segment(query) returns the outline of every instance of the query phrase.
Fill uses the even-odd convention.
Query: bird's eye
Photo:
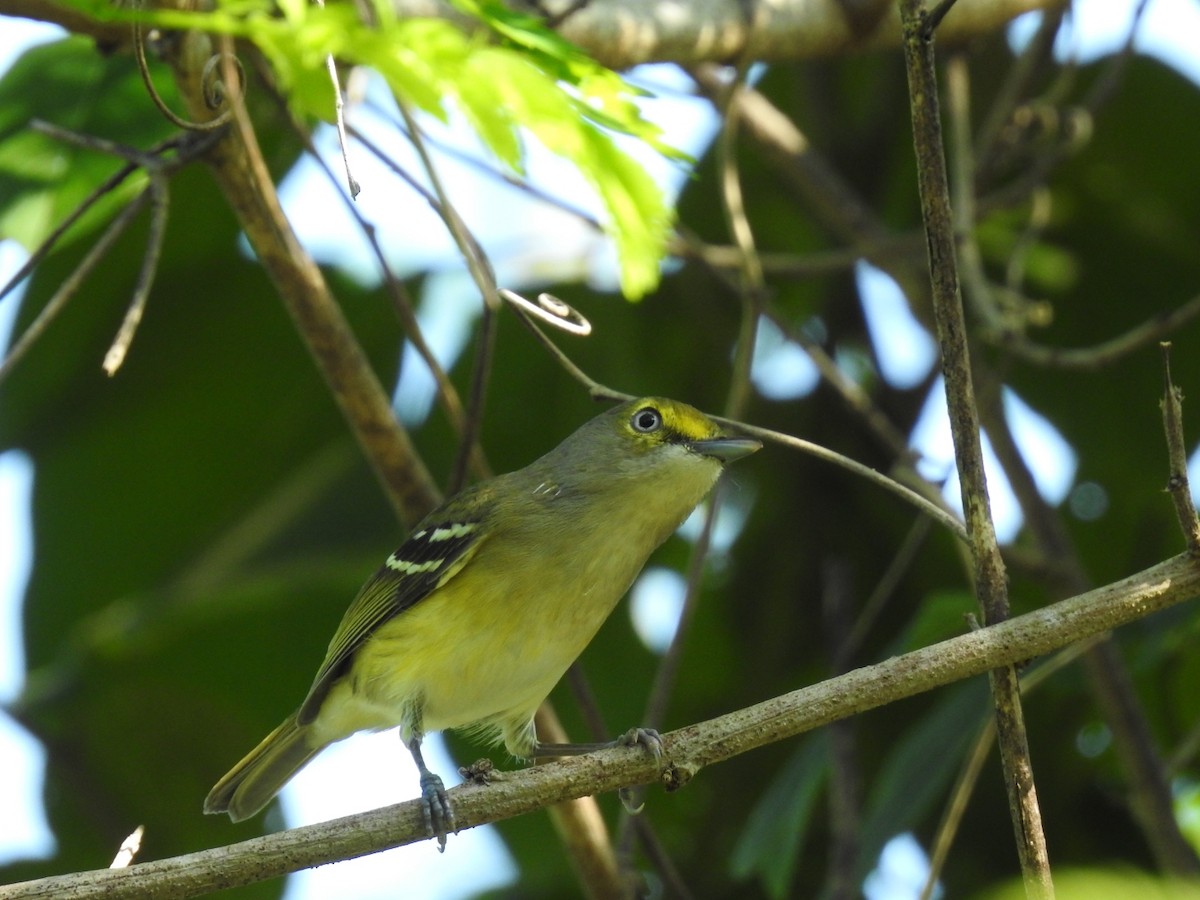
[[[661,414],[658,410],[651,407],[646,407],[637,411],[633,416],[631,420],[631,424],[634,430],[641,433],[651,433],[658,430],[662,425],[662,418]]]

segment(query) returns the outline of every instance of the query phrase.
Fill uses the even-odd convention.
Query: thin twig
[[[606,386],[591,378],[554,344],[526,310],[518,305],[510,303],[510,305],[522,323],[565,372],[585,388],[593,400],[608,400],[621,401],[634,399],[632,395],[620,392]]]
[[[488,160],[472,154],[433,135],[425,134],[423,138],[426,145],[435,149],[442,155],[466,166],[486,177],[502,182],[529,197],[568,214],[587,225],[598,234],[603,234],[603,225],[597,218],[580,207],[494,165]],[[368,98],[365,105],[382,120],[393,125],[402,133],[407,134],[407,130],[402,120],[398,120],[377,103]],[[349,131],[354,134],[352,127]]]
[[[151,212],[150,229],[141,267],[130,304],[117,335],[106,354],[102,365],[107,375],[114,376],[122,365],[143,315],[158,266],[166,230],[169,202],[169,196],[166,177],[159,172],[151,172],[148,190],[151,198]]]
[[[843,468],[896,495],[912,505],[963,541],[967,541],[967,531],[963,523],[943,507],[909,487],[857,461],[824,447],[794,436],[746,423],[714,416],[718,421],[736,428],[748,435],[795,449]]]
[[[121,185],[128,177],[139,169],[139,165],[133,162],[128,162],[96,188],[58,225],[49,234],[33,252],[12,277],[0,290],[0,300],[7,296],[29,275],[52,249],[61,237],[98,201]]]
[[[736,150],[739,116],[737,98],[746,81],[748,66],[743,65],[738,67],[732,80],[719,100],[723,124],[717,145],[721,201],[726,223],[741,258],[739,267],[743,278],[743,293],[760,294],[763,287],[763,272],[756,248],[753,232],[749,223],[736,160]]]
[[[429,346],[418,321],[405,285],[394,272],[380,243],[376,227],[365,218],[360,207],[340,189],[341,183],[314,145],[311,134],[290,112],[285,100],[275,92],[271,92],[281,113],[287,115],[294,131],[304,144],[307,151],[334,188],[338,196],[366,239],[374,256],[395,311],[409,341],[423,362],[434,381],[437,400],[451,425],[461,437],[464,426],[464,411],[457,389]],[[472,457],[472,467],[480,478],[490,477],[491,469],[480,447]],[[380,148],[359,135],[355,135],[371,153],[383,159],[387,158]]]
[[[652,863],[662,879],[663,885],[663,896],[678,900],[694,900],[695,894],[684,879],[684,875],[675,864],[662,841],[655,830],[651,826],[647,815],[630,817],[638,839],[646,854],[648,860]]]
[[[447,489],[449,493],[456,493],[465,482],[467,464],[476,451],[493,359],[497,332],[497,313],[502,306],[493,268],[483,248],[453,206],[424,140],[424,134],[406,100],[397,96],[397,104],[405,123],[410,140],[417,153],[437,199],[434,208],[448,229],[483,300],[483,307],[471,382],[459,451],[451,468]]]
[[[958,258],[961,270],[965,298],[971,305],[972,310],[989,329],[1002,333],[1013,331],[998,306],[984,271],[983,257],[976,237],[975,178],[976,169],[971,136],[971,123],[969,70],[966,55],[952,54],[946,65],[946,93],[948,110],[950,167],[949,174],[954,230],[958,237]]]
[[[31,129],[55,139],[86,149],[115,156],[127,163],[91,193],[42,243],[0,293],[3,297],[44,257],[63,234],[100,198],[114,189],[140,167],[149,175],[149,187],[137,199],[139,210],[148,198],[153,203],[149,238],[132,301],[117,337],[105,358],[103,366],[109,375],[114,374],[121,364],[143,312],[158,264],[165,233],[168,196],[167,181],[169,174],[185,165],[210,145],[216,135],[208,135],[197,140],[176,138],[157,144],[148,151],[142,151],[95,136],[77,133],[40,120],[33,120]],[[42,333],[83,280],[129,222],[119,215],[110,228],[122,222],[115,233],[107,233],[98,245],[102,250],[101,254],[90,253],[64,286],[69,289],[64,293],[60,289],[16,345],[0,369],[0,381]],[[175,157],[168,159],[163,156],[169,150],[177,150]]]
[[[1113,733],[1113,746],[1127,781],[1126,801],[1162,872],[1193,880],[1200,878],[1200,860],[1193,845],[1182,833],[1164,760],[1144,711],[1130,672],[1114,639],[1098,641],[1083,658],[1089,679],[1100,688],[1092,692],[1105,722]]]
[[[911,568],[928,535],[931,524],[929,517],[921,516],[914,521],[900,546],[893,555],[891,561],[862,607],[851,629],[842,642],[841,652],[848,658],[856,656],[866,637],[888,600],[892,598],[902,578]]]
[[[745,82],[748,66],[739,67],[732,86],[725,96],[722,131],[718,146],[722,205],[731,235],[741,255],[739,295],[741,308],[740,327],[735,346],[733,373],[724,413],[729,417],[740,418],[750,395],[752,368],[762,301],[765,289],[763,271],[754,236],[746,210],[736,158],[736,149],[739,117],[736,99],[739,91]]]
[[[447,226],[463,257],[488,309],[500,301],[492,267],[480,245],[450,205],[415,123],[405,106],[400,104],[410,124],[409,132],[424,162],[435,191],[428,190],[372,142],[351,126],[350,132],[387,166],[421,195]],[[461,486],[465,476],[465,464],[468,459],[477,460],[479,455],[478,436],[481,420],[481,407],[485,392],[486,379],[491,351],[481,349],[482,359],[477,356],[472,394],[460,419],[460,452],[453,467],[449,483],[450,487]],[[490,346],[492,330],[485,321],[480,347]]]
[[[455,242],[485,303],[494,309],[499,309],[501,305],[492,265],[482,247],[463,221],[452,204],[425,142],[423,131],[419,127],[407,101],[397,97],[397,103],[406,124],[409,137],[427,175],[436,201],[430,201],[434,210],[442,219]]]
[[[366,234],[387,281],[394,305],[409,339],[432,374],[446,413],[461,439],[466,427],[466,412],[457,391],[428,344],[400,282],[393,273],[379,243],[375,227],[364,219],[356,206],[351,208]],[[436,199],[366,135],[350,126],[349,133],[390,169],[412,187],[431,205],[436,204]],[[478,473],[485,473],[489,470],[480,448],[476,447],[473,464]]]
[[[826,383],[836,392],[848,409],[859,417],[880,444],[899,461],[915,461],[917,454],[908,444],[907,438],[890,420],[860,383],[851,378],[826,350],[801,327],[797,327],[782,314],[773,303],[764,304],[764,313],[780,330],[787,339],[797,344],[809,357]]]
[[[778,278],[806,279],[841,274],[853,269],[866,255],[861,248],[838,248],[800,254],[783,252],[757,252],[756,257],[763,274]],[[668,252],[676,257],[700,261],[715,270],[739,270],[743,265],[744,253],[739,247],[707,244],[684,225],[678,224],[675,235],[668,244]],[[869,255],[876,258],[889,257],[899,259],[912,260],[924,252],[923,236],[915,233],[898,235],[881,240],[871,248]]]
[[[686,587],[683,604],[673,637],[656,670],[655,677],[648,695],[642,719],[649,727],[658,728],[664,722],[668,703],[675,686],[682,653],[697,606],[695,601],[699,594],[702,580],[716,522],[723,482],[714,491],[709,505],[705,513],[702,528],[691,551],[686,579]]]
[[[953,8],[958,0],[942,0],[926,15],[925,26],[925,40],[932,40],[934,34],[947,13]]]
[[[333,54],[327,54],[326,59],[326,65],[335,98],[335,122],[349,193],[351,200],[355,200],[362,189],[353,175],[350,163],[344,113],[344,96],[341,86],[336,61]],[[323,9],[325,5],[324,0],[316,0],[318,6]]]
[[[606,722],[594,692],[583,668],[581,660],[577,659],[569,668],[566,677],[568,686],[584,720],[585,728],[593,741],[600,742],[610,739],[613,734]]]
[[[34,320],[15,343],[0,367],[0,383],[4,380],[26,354],[77,291],[84,280],[107,254],[117,240],[131,224],[133,220],[150,199],[150,191],[146,189],[132,200],[109,225],[76,268],[57,290]]]
[[[499,322],[498,309],[484,302],[481,312],[479,329],[476,340],[476,349],[464,426],[447,481],[447,493],[455,493],[465,485],[468,464],[478,449],[488,385],[494,361]]]
[[[1200,316],[1200,295],[1196,295],[1178,307],[1156,315],[1123,333],[1099,344],[1083,348],[1061,348],[1042,345],[1023,339],[1011,332],[988,335],[990,339],[1024,361],[1037,365],[1071,371],[1088,372],[1099,371],[1168,336]]]
[[[975,587],[987,624],[1002,622],[1008,615],[1006,575],[992,521],[972,381],[966,330],[955,260],[955,240],[938,106],[938,92],[931,36],[922,0],[902,0],[900,8],[904,38],[903,45],[910,96],[922,216],[926,229],[934,311],[942,357],[950,422],[974,567]],[[1000,740],[1002,767],[1027,894],[1039,898],[1053,898],[1053,887],[1025,730],[1016,671],[1011,665],[989,672]]]

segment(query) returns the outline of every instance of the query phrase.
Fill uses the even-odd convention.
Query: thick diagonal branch
[[[433,481],[405,431],[395,417],[388,398],[315,262],[300,244],[283,212],[241,98],[232,97],[233,118],[227,134],[206,155],[211,171],[244,230],[257,257],[268,274],[401,520],[411,525],[431,509],[439,499]],[[180,50],[172,59],[180,91],[189,107],[189,114],[198,121],[212,117],[203,83],[202,66],[212,55],[207,36],[189,32],[180,40]]]
[[[492,784],[459,786],[451,791],[459,823],[465,828],[505,819],[578,797],[658,781],[670,790],[681,787],[707,766],[897,700],[1046,654],[1200,595],[1200,564],[1189,554],[1183,554],[1113,584],[959,636],[665,735],[662,760],[623,747],[501,775]],[[237,844],[133,866],[45,878],[0,888],[2,899],[61,898],[189,897],[428,839],[417,800],[369,812],[248,840]]]
[[[734,0],[690,0],[686,3],[666,3],[661,0],[592,0],[586,3],[563,0],[533,4],[510,0],[511,7],[536,7],[559,32],[601,62],[618,69],[646,62],[714,63],[755,59],[780,61],[830,57],[868,49],[899,46],[900,23],[893,0],[847,3],[842,0],[781,0],[772,3],[748,4]],[[1062,9],[1066,0],[964,0],[946,19],[940,32],[944,41],[963,42],[998,29],[1017,16],[1033,10]],[[120,23],[93,18],[61,0],[0,0],[0,15],[20,16],[56,23],[76,33],[90,35],[109,46],[128,40],[128,30]],[[392,0],[399,16],[460,18],[443,0]]]

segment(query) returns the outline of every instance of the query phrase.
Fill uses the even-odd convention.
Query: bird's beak
[[[724,463],[729,463],[749,455],[760,449],[762,445],[758,440],[746,438],[715,438],[713,439],[697,440],[689,442],[690,449],[702,455],[716,459]]]

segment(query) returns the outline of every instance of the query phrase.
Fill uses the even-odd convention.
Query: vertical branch
[[[315,262],[301,245],[283,211],[240,94],[231,54],[221,54],[232,116],[230,131],[206,154],[211,171],[244,230],[261,264],[277,287],[280,296],[400,519],[411,525],[437,503],[437,493],[427,469],[391,410],[391,403]],[[212,117],[202,73],[208,60],[213,58],[210,39],[198,33],[184,35],[172,62],[180,92],[193,116],[203,119]]]
[[[920,196],[928,249],[932,297],[946,387],[948,409],[962,493],[963,505],[974,565],[975,586],[986,624],[995,624],[1008,618],[1008,601],[1005,575],[990,511],[965,324],[955,258],[955,241],[940,121],[931,32],[921,0],[901,0],[904,57],[909,87]],[[1053,887],[1033,778],[1015,668],[1008,666],[990,672],[1003,771],[1027,895],[1038,898],[1053,897]]]
[[[1175,507],[1177,517],[1187,545],[1188,552],[1194,556],[1200,555],[1200,522],[1192,499],[1187,470],[1187,449],[1183,431],[1182,416],[1183,391],[1173,383],[1170,371],[1170,343],[1165,341],[1162,345],[1165,388],[1161,403],[1168,454],[1169,468],[1168,489]]]
[[[1196,876],[1200,860],[1182,834],[1174,812],[1172,794],[1165,767],[1117,644],[1108,636],[1095,642],[1082,657],[1097,705],[1112,733],[1115,750],[1128,779],[1128,802],[1134,818],[1162,870],[1192,878]],[[998,380],[976,394],[979,416],[1021,508],[1033,545],[1048,564],[1047,583],[1055,594],[1067,596],[1085,591],[1091,586],[1060,515],[1040,496],[1032,472],[1016,445],[1002,409]],[[1014,327],[991,297],[992,289],[984,276],[978,243],[970,232],[976,219],[975,186],[979,181],[970,135],[969,87],[966,60],[960,54],[948,61],[946,82],[952,140],[952,196],[960,242],[959,256],[969,300],[986,327],[1010,331]],[[1195,534],[1196,518],[1186,481],[1186,452],[1179,423],[1181,417],[1170,380],[1169,366],[1165,366],[1167,389],[1163,408],[1171,468],[1168,484],[1186,535]]]

